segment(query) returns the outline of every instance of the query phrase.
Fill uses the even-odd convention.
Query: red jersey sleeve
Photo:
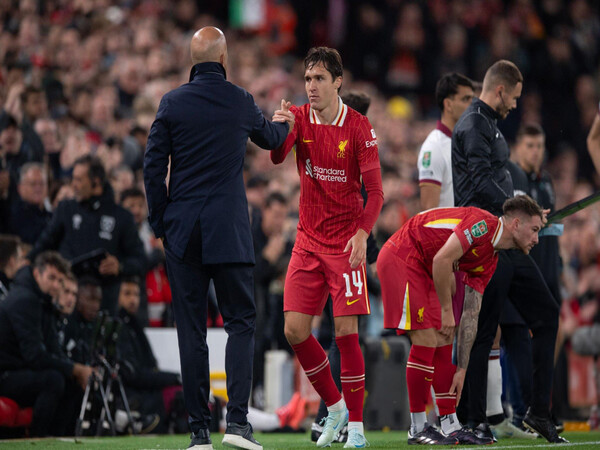
[[[363,116],[358,127],[356,129],[355,142],[357,146],[357,154],[360,171],[362,174],[373,169],[380,169],[380,165],[377,140],[375,132],[368,119]]]
[[[300,126],[301,118],[301,109],[295,106],[291,106],[290,110],[295,116],[295,121],[294,128],[291,133],[289,133],[286,139],[283,144],[279,147],[271,151],[270,155],[271,159],[274,164],[278,164],[282,163],[285,159],[287,155],[292,149],[296,143],[296,139],[298,135],[298,127]]]

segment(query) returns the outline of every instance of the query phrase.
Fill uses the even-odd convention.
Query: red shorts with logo
[[[377,261],[377,271],[381,285],[382,299],[384,310],[384,328],[408,330],[413,330],[433,328],[441,329],[441,308],[433,282],[422,263],[414,259],[409,263],[405,262],[396,252],[392,246],[384,245],[379,254]]]
[[[367,291],[365,265],[363,264],[352,270],[349,263],[350,252],[342,254],[327,254],[313,253],[294,247],[288,269],[284,290],[284,311],[292,311],[312,315],[321,315],[329,293],[333,299],[333,316],[370,315],[369,299]]]

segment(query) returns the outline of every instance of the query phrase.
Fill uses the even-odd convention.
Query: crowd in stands
[[[380,245],[419,210],[417,162],[418,150],[440,114],[434,100],[435,83],[445,72],[458,71],[479,82],[492,62],[503,58],[516,62],[524,76],[524,90],[516,111],[499,126],[511,143],[521,123],[540,123],[546,134],[546,165],[555,186],[557,209],[596,191],[600,181],[586,149],[586,137],[598,110],[600,95],[600,7],[592,0],[457,0],[401,1],[388,0],[264,1],[266,23],[230,26],[228,1],[161,0],[0,1],[0,280],[0,306],[19,280],[37,259],[55,249],[74,266],[66,272],[56,314],[62,357],[89,368],[85,350],[100,309],[119,315],[126,326],[120,344],[129,364],[123,364],[123,378],[134,407],[144,416],[157,413],[166,432],[166,414],[159,390],[181,383],[176,374],[156,372],[156,363],[141,330],[145,326],[173,326],[170,290],[164,266],[162,241],[155,239],[148,224],[142,170],[146,140],[160,100],[166,92],[188,81],[190,68],[189,41],[194,31],[209,24],[225,30],[231,63],[227,79],[249,91],[268,118],[284,98],[297,105],[306,103],[300,57],[314,44],[339,48],[346,68],[341,94],[354,89],[371,97],[369,119],[377,133],[385,203],[373,232]],[[264,351],[288,346],[283,335],[282,290],[298,219],[299,182],[292,159],[275,168],[267,152],[249,142],[244,170],[256,256],[257,348],[254,387],[261,386]],[[563,317],[561,343],[568,342],[579,326],[600,322],[600,206],[596,204],[565,220],[565,231],[561,237]],[[209,325],[221,325],[215,303]],[[39,434],[52,434],[42,423]],[[13,368],[0,365],[0,386],[3,371]]]

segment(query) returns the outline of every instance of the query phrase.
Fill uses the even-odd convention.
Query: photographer
[[[0,396],[9,396],[21,406],[33,406],[33,415],[30,436],[63,435],[73,435],[74,425],[74,415],[81,400],[82,390],[92,372],[92,368],[69,360],[60,348],[56,327],[56,309],[53,303],[53,297],[59,297],[62,280],[69,270],[69,265],[57,252],[47,251],[38,255],[32,267],[24,267],[17,274],[8,296],[0,305]]]
[[[106,309],[112,314],[116,313],[120,276],[139,275],[145,260],[144,251],[131,214],[123,208],[115,203],[112,190],[106,180],[104,167],[97,157],[86,155],[76,160],[74,164],[72,185],[76,199],[62,201],[55,212],[52,220],[42,233],[29,256],[30,260],[42,251],[49,249],[57,249],[62,256],[70,260],[84,256],[100,249],[106,251],[105,255],[98,265],[97,275],[101,276],[103,290],[102,309]]]

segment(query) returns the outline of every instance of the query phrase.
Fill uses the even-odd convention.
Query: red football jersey
[[[498,258],[494,247],[498,242],[502,233],[502,221],[494,215],[481,209],[473,207],[456,207],[452,208],[436,208],[420,213],[413,217],[392,236],[385,245],[391,247],[395,253],[406,261],[414,260],[416,264],[423,264],[428,274],[432,277],[432,268],[433,258],[446,242],[452,233],[456,234],[461,243],[464,253],[459,260],[459,270],[465,272],[465,283],[480,293],[484,290],[495,270]]]
[[[297,246],[311,252],[333,254],[342,253],[349,239],[356,233],[363,210],[363,199],[361,195],[361,173],[380,168],[376,135],[368,119],[359,113],[348,107],[339,99],[338,115],[330,126],[322,124],[308,103],[300,107],[291,106],[290,110],[296,115],[294,129],[281,147],[271,152],[271,159],[276,163],[282,162],[291,149],[295,147],[296,158],[301,184],[298,231],[296,241]]]

